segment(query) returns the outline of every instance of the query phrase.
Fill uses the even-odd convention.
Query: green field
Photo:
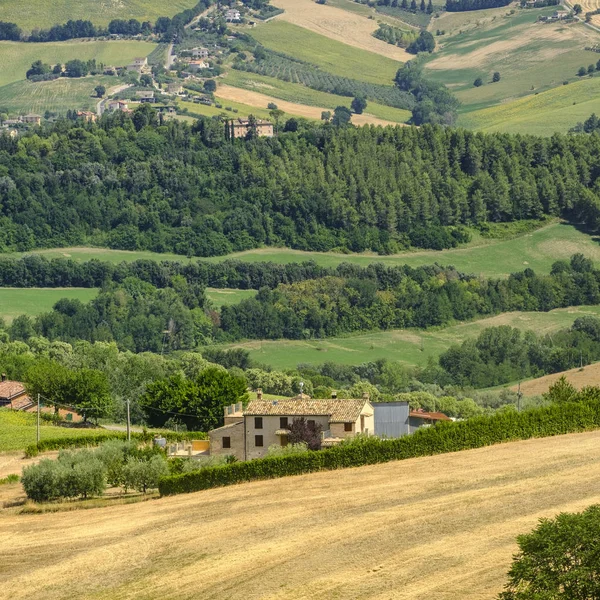
[[[389,58],[344,44],[287,22],[275,20],[252,30],[252,37],[268,48],[316,65],[329,72],[337,75],[374,83],[391,85],[394,77],[401,63]]]
[[[260,93],[287,101],[311,106],[315,106],[333,110],[338,106],[342,105],[350,108],[352,99],[347,97],[314,90],[304,85],[283,81],[272,77],[231,69],[224,79],[224,83],[247,90]],[[400,123],[406,122],[412,115],[409,111],[386,106],[369,101],[365,113],[387,120]]]
[[[28,445],[36,443],[36,415],[31,413],[19,412],[1,408],[0,411],[0,452],[7,452],[11,451],[24,450]],[[40,434],[41,440],[70,437],[77,437],[89,435],[98,435],[99,429],[88,429],[68,428],[42,424],[40,428]]]
[[[0,318],[9,323],[16,317],[22,314],[26,314],[30,316],[34,316],[50,310],[57,301],[63,298],[77,299],[87,303],[97,295],[97,289],[79,288],[0,288]]]
[[[245,299],[250,298],[256,295],[256,290],[226,289],[206,288],[206,297],[217,307],[236,304]]]
[[[18,81],[24,80],[26,72],[35,60],[40,59],[49,64],[64,63],[72,59],[88,60],[93,59],[106,65],[121,66],[128,64],[134,58],[138,56],[146,56],[152,52],[156,45],[151,43],[139,41],[78,41],[35,43],[22,43],[1,41],[0,46],[0,87]]]
[[[598,61],[598,54],[583,50],[585,46],[600,43],[600,34],[581,24],[549,23],[537,23],[538,15],[551,14],[555,8],[521,10],[506,8],[460,13],[447,13],[432,22],[431,30],[445,29],[447,34],[435,38],[439,47],[427,60],[426,69],[428,77],[448,85],[462,103],[465,112],[484,108],[561,86],[565,80],[575,81],[578,67]],[[490,83],[494,71],[500,72],[501,80],[496,83]],[[473,87],[473,81],[480,76],[485,83],[480,87]],[[573,101],[578,100],[573,89]],[[553,123],[547,123],[548,127],[553,129]]]
[[[94,110],[99,100],[95,95],[94,88],[98,85],[103,85],[107,90],[119,84],[119,78],[101,75],[82,78],[61,78],[56,80],[40,82],[18,81],[0,88],[0,107],[11,113],[25,112],[43,114],[47,110],[64,114],[68,109],[87,110]]]
[[[464,114],[460,116],[458,124],[465,127],[487,132],[496,131],[542,135],[550,135],[555,132],[566,132],[578,122],[582,122],[593,113],[600,114],[600,78],[586,78],[582,80],[534,95],[511,102]]]
[[[351,365],[382,359],[401,362],[408,366],[426,366],[430,359],[437,359],[439,355],[452,345],[476,336],[487,327],[502,325],[509,325],[524,330],[532,330],[538,333],[550,333],[569,326],[579,317],[588,315],[600,317],[600,306],[586,306],[554,310],[548,313],[526,312],[505,313],[497,316],[468,323],[463,323],[444,328],[428,330],[398,330],[315,340],[301,340],[256,341],[220,346],[224,348],[243,348],[248,350],[252,359],[277,369],[294,369],[299,363],[319,364],[330,362]]]
[[[186,9],[193,8],[196,4],[196,0],[172,0],[167,3],[157,0],[107,0],[99,2],[95,0],[80,0],[76,2],[69,0],[37,0],[30,2],[25,6],[23,0],[2,0],[0,4],[2,20],[15,23],[27,31],[37,28],[47,28],[53,25],[65,23],[69,20],[86,19],[90,20],[96,25],[106,25],[113,19],[127,19],[134,18],[140,21],[149,20],[153,21],[160,16],[171,16]]]
[[[220,109],[215,106],[209,106],[202,104],[197,104],[192,102],[180,101],[177,103],[179,108],[188,110],[188,115],[197,116],[206,116],[210,117],[215,116],[225,115],[229,118],[244,118],[251,114],[262,119],[270,119],[269,112],[266,107],[262,108],[223,99],[215,95],[215,101],[223,106]],[[225,110],[228,106],[232,111]]]
[[[336,266],[344,261],[365,266],[377,262],[389,265],[400,265],[407,264],[414,267],[436,263],[443,265],[452,265],[461,271],[491,277],[505,277],[511,273],[530,268],[539,273],[548,273],[553,262],[559,259],[567,259],[579,251],[600,264],[600,245],[590,236],[579,231],[573,226],[560,223],[554,223],[530,233],[508,240],[487,240],[476,235],[469,246],[453,250],[409,252],[390,256],[380,256],[372,254],[344,254],[311,252],[274,248],[265,248],[236,253],[227,256],[198,259],[213,262],[218,262],[232,258],[249,262],[271,261],[282,264],[312,260],[323,266]],[[170,254],[161,254],[144,251],[137,252],[96,248],[64,248],[43,250],[31,252],[53,258],[68,257],[80,262],[94,258],[116,263],[141,259],[189,261],[185,256]],[[15,254],[9,256],[21,256],[29,253]]]

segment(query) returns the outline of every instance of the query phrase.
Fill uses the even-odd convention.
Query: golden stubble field
[[[577,511],[600,501],[600,431],[506,444],[476,450],[374,466],[253,483],[131,505],[43,515],[19,515],[8,509],[0,513],[0,577],[4,597],[16,600],[25,598],[148,599],[329,599],[474,600],[493,599],[502,588],[518,534],[532,529],[539,518],[565,511]]]
[[[596,386],[600,385],[600,363],[596,363],[580,368],[576,368],[563,372],[547,375],[533,380],[527,381],[521,384],[521,390],[525,396],[535,396],[548,392],[550,386],[555,383],[564,375],[571,384],[578,389],[588,386]],[[510,388],[515,391],[517,390],[517,385]]]

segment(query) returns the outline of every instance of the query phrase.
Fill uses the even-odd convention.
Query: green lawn
[[[333,74],[369,82],[390,85],[401,63],[389,58],[344,44],[287,22],[275,20],[252,30],[252,36],[267,48],[290,55],[302,60],[316,65]]]
[[[4,408],[0,408],[0,452],[7,452],[11,451],[24,450],[28,445],[36,443],[36,415],[32,413],[19,412],[10,410]],[[82,429],[61,427],[50,425],[42,424],[40,428],[40,434],[41,440],[70,437],[77,437],[89,435],[96,435],[103,430],[93,429]],[[109,434],[113,432],[106,432]]]
[[[1,0],[1,17],[3,21],[13,22],[28,31],[34,28],[47,28],[53,25],[65,23],[70,19],[76,20],[81,19],[91,20],[95,25],[106,25],[113,19],[127,19],[134,18],[142,22],[146,20],[154,21],[158,16],[172,16],[177,13],[195,6],[197,0],[172,0],[167,3],[157,0],[111,0],[99,2],[95,0],[79,0],[75,2],[71,0],[35,0],[24,4],[23,0]]]
[[[250,298],[256,295],[256,290],[226,289],[206,288],[206,295],[211,302],[217,307],[236,304],[245,299]]]
[[[321,364],[329,361],[342,364],[355,365],[384,358],[393,361],[398,361],[410,366],[425,366],[430,358],[436,359],[451,345],[476,336],[487,327],[502,325],[509,325],[524,330],[532,330],[538,333],[550,333],[569,326],[579,317],[587,315],[600,317],[600,306],[586,306],[558,309],[547,313],[527,312],[508,313],[473,322],[460,324],[434,330],[399,330],[317,340],[287,341],[254,341],[223,346],[223,348],[244,348],[248,350],[252,359],[277,369],[296,368],[299,363]]]
[[[224,78],[224,82],[233,86],[267,95],[287,101],[311,106],[315,106],[333,110],[340,105],[350,107],[352,99],[347,97],[314,90],[304,85],[283,81],[272,77],[231,69]],[[406,122],[411,116],[410,111],[394,108],[369,101],[365,112],[379,118],[400,123]]]
[[[97,289],[77,288],[0,288],[0,318],[10,323],[14,318],[22,314],[26,314],[30,316],[34,316],[50,310],[57,301],[63,298],[77,299],[83,302],[87,302],[93,299],[97,294]]]
[[[68,109],[87,110],[95,110],[98,100],[93,89],[98,85],[103,85],[107,90],[119,84],[119,78],[101,75],[75,79],[67,78],[62,78],[52,81],[37,82],[19,81],[0,88],[0,107],[6,109],[8,113],[31,112],[43,115],[46,110],[64,114]]]
[[[592,237],[581,232],[571,225],[554,223],[530,233],[508,240],[487,240],[476,236],[469,247],[443,251],[431,251],[409,252],[391,256],[380,256],[372,254],[344,254],[311,252],[274,248],[265,248],[236,253],[227,256],[197,259],[218,262],[231,258],[251,262],[271,261],[283,264],[313,260],[320,265],[334,266],[343,262],[348,262],[365,266],[377,262],[389,265],[407,264],[414,267],[436,263],[454,266],[461,271],[491,277],[504,277],[511,273],[530,268],[539,273],[548,273],[553,262],[559,259],[566,259],[579,251],[600,264],[600,246]],[[116,263],[141,259],[186,261],[190,259],[180,255],[155,253],[143,251],[135,252],[97,248],[64,248],[33,251],[49,258],[69,257],[77,261],[85,261],[95,258]],[[10,256],[21,256],[15,253]]]
[[[49,64],[64,63],[72,59],[88,60],[93,59],[104,64],[114,66],[122,66],[128,64],[136,56],[146,56],[152,52],[156,45],[152,43],[137,41],[78,41],[35,43],[22,43],[1,41],[0,46],[0,86],[23,80],[28,69],[35,60],[40,59]]]
[[[561,86],[565,80],[575,81],[578,67],[596,62],[599,55],[585,50],[585,46],[600,42],[600,35],[582,24],[548,23],[537,23],[538,15],[551,14],[555,8],[521,10],[507,7],[497,9],[446,14],[432,22],[431,30],[446,29],[446,35],[435,37],[439,47],[427,60],[426,71],[429,78],[447,84],[462,103],[464,112],[486,108]],[[497,71],[502,75],[499,82],[491,84],[492,74]],[[485,84],[474,88],[473,81],[480,76]],[[548,121],[546,131],[552,131],[555,123]]]

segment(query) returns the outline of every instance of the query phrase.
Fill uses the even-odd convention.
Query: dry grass
[[[550,386],[560,379],[563,375],[566,376],[567,380],[578,389],[588,386],[596,386],[600,385],[600,363],[595,363],[581,368],[576,368],[566,371],[545,376],[540,378],[525,382],[521,384],[521,390],[525,396],[536,396],[547,392]],[[510,389],[517,390],[517,386],[514,386]]]
[[[331,109],[294,103],[279,99],[265,94],[223,84],[220,84],[218,90],[218,97],[230,101],[253,106],[260,106],[265,107],[270,103],[275,103],[278,108],[289,114],[306,118],[320,120],[322,111],[327,111],[331,112]],[[381,119],[369,114],[364,113],[360,115],[352,114],[352,123],[358,125],[372,124],[377,125],[398,125],[398,123]]]
[[[515,443],[440,456],[241,485],[133,505],[49,515],[19,515],[6,511],[0,515],[1,561],[4,594],[14,600],[27,598],[146,599],[173,599],[201,597],[205,599],[312,599],[323,598],[425,600],[492,599],[502,588],[518,534],[532,529],[539,518],[581,509],[600,500],[600,431]]]
[[[273,0],[272,5],[285,9],[285,13],[276,18],[287,21],[324,36],[349,45],[400,61],[405,62],[415,57],[401,48],[386,43],[372,36],[373,32],[378,28],[377,20],[368,18],[363,15],[326,5],[318,5],[312,0]]]

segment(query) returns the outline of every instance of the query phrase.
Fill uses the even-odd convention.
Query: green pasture
[[[94,0],[80,0],[76,2],[72,0],[37,0],[29,2],[24,6],[23,0],[2,0],[0,4],[2,20],[15,23],[27,31],[37,28],[48,28],[56,24],[66,23],[70,19],[75,20],[79,19],[90,20],[97,25],[106,25],[113,19],[129,19],[134,18],[142,22],[147,20],[154,21],[161,16],[166,16],[170,17],[177,13],[195,6],[197,0],[172,0],[167,3],[157,0],[113,0],[98,2]]]
[[[217,262],[232,258],[249,262],[271,261],[282,264],[312,260],[323,266],[333,266],[346,262],[365,266],[377,262],[389,265],[400,265],[407,264],[414,267],[436,263],[443,265],[454,265],[459,271],[490,277],[506,277],[511,273],[530,268],[539,273],[548,273],[553,262],[559,259],[567,259],[578,251],[600,263],[600,246],[596,239],[567,224],[553,223],[536,231],[507,240],[492,240],[474,236],[473,242],[468,247],[442,251],[430,251],[408,252],[390,256],[381,256],[373,254],[345,254],[310,252],[270,247],[236,253],[227,256],[196,259]],[[116,263],[141,259],[186,261],[191,260],[181,255],[152,253],[147,251],[128,251],[97,248],[64,248],[58,249],[39,250],[30,252],[52,258],[68,257],[80,262],[94,258]],[[19,256],[24,255],[15,253],[9,256]]]
[[[0,288],[0,318],[9,323],[16,317],[23,314],[34,316],[51,310],[54,304],[59,300],[63,298],[77,299],[87,303],[97,295],[97,289],[81,288]]]
[[[262,119],[270,119],[269,111],[266,107],[262,108],[231,101],[215,96],[215,101],[222,105],[222,108],[218,108],[214,105],[210,106],[183,101],[178,102],[178,108],[188,110],[187,114],[191,116],[206,116],[210,117],[224,115],[230,118],[244,118],[251,114]],[[228,107],[232,110],[227,110]]]
[[[391,84],[396,73],[401,63],[389,58],[344,44],[287,22],[275,20],[259,26],[252,30],[251,36],[268,48],[316,65],[329,72],[337,75],[374,83]]]
[[[26,72],[34,61],[40,59],[45,63],[54,64],[59,63],[63,64],[72,59],[88,60],[93,59],[106,65],[117,66],[122,66],[130,63],[133,58],[140,56],[146,56],[152,52],[156,44],[140,41],[78,41],[38,43],[0,42],[0,87],[26,78]]]
[[[18,412],[3,408],[0,408],[0,452],[6,452],[24,450],[28,445],[36,443],[36,415],[32,413]],[[85,429],[61,427],[52,425],[46,425],[43,421],[40,430],[40,434],[41,440],[70,437],[77,437],[89,435],[97,435],[103,430],[93,429]]]
[[[338,106],[345,106],[350,108],[351,98],[314,90],[304,85],[283,81],[273,77],[231,69],[224,78],[224,82],[232,86],[260,93],[287,101],[305,105],[321,107],[333,110]],[[369,101],[365,112],[379,118],[399,123],[405,123],[411,116],[410,111],[394,108]]]
[[[586,77],[579,81],[510,102],[460,115],[459,125],[469,128],[487,132],[496,131],[542,135],[549,135],[555,132],[566,132],[579,122],[583,122],[593,113],[600,114],[600,76],[591,78]]]
[[[427,60],[426,69],[428,77],[448,86],[462,103],[464,112],[485,108],[560,86],[566,81],[575,81],[578,68],[583,65],[595,64],[599,55],[585,50],[585,46],[600,42],[600,35],[581,24],[549,23],[537,23],[538,15],[553,13],[555,6],[544,9],[531,9],[527,10],[503,8],[486,11],[472,11],[483,15],[468,13],[464,16],[443,16],[432,24],[432,30],[449,26],[445,35],[436,37],[439,48]],[[477,77],[481,77],[485,85],[475,88],[472,84]],[[497,71],[501,73],[500,82],[492,83],[492,74]]]
[[[46,110],[63,113],[70,109],[94,111],[99,100],[95,95],[94,88],[98,85],[103,85],[107,90],[119,84],[118,77],[102,76],[92,76],[83,78],[61,78],[56,80],[39,82],[20,81],[0,87],[0,107],[11,113],[37,113],[43,115]]]
[[[245,299],[253,297],[257,294],[256,290],[226,289],[206,288],[206,297],[212,302],[215,307],[227,306],[237,304]]]
[[[538,333],[550,333],[570,326],[576,318],[587,315],[600,317],[600,306],[582,306],[554,310],[547,313],[527,312],[506,313],[493,317],[432,330],[398,330],[363,334],[319,340],[301,340],[255,341],[227,345],[222,348],[243,348],[248,350],[252,359],[277,369],[292,369],[302,362],[315,365],[327,362],[355,365],[384,358],[393,361],[397,361],[409,366],[426,366],[430,359],[435,359],[452,345],[476,336],[484,329],[491,326],[508,325],[524,330],[532,330]]]

